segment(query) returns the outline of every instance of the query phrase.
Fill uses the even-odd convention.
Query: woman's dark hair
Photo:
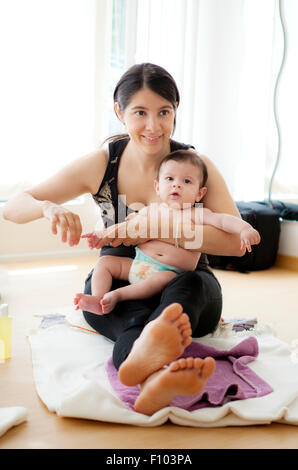
[[[179,162],[188,162],[197,167],[201,171],[202,175],[201,183],[201,187],[205,187],[208,177],[208,173],[207,168],[205,163],[202,159],[196,152],[181,149],[172,152],[165,157],[161,162],[158,170],[157,179],[158,181],[161,168],[166,162],[173,160]]]
[[[130,102],[134,94],[143,88],[147,88],[161,96],[171,103],[175,111],[180,101],[179,91],[173,78],[165,69],[160,66],[149,63],[135,64],[127,70],[122,76],[118,82],[115,88],[113,97],[115,102],[117,102],[123,112]],[[175,116],[174,125],[174,129],[175,131],[176,120]]]

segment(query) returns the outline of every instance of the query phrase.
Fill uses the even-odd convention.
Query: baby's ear
[[[159,195],[159,184],[158,180],[155,179],[154,182],[154,188],[157,194]]]
[[[205,195],[207,191],[207,187],[201,187],[199,190],[196,200],[196,202],[199,202]]]

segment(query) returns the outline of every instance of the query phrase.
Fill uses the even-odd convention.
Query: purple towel
[[[206,383],[206,387],[198,394],[189,396],[176,396],[172,401],[169,406],[175,406],[189,411],[193,411],[204,407],[221,406],[229,401],[259,397],[269,394],[274,390],[246,365],[258,356],[258,345],[257,340],[253,337],[249,337],[230,350],[219,350],[213,347],[204,345],[193,341],[185,350],[181,357],[198,357],[202,358],[211,357],[215,358],[216,362],[216,370]],[[138,386],[126,386],[121,383],[118,378],[118,374],[111,357],[106,364],[106,368],[109,379],[112,386],[118,396],[128,407],[132,409],[140,391]]]

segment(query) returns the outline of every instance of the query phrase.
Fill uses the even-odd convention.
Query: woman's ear
[[[115,102],[114,107],[115,112],[119,120],[124,124],[122,112],[120,106],[118,102]]]
[[[207,187],[201,187],[199,190],[196,200],[196,202],[199,202],[205,195],[207,191]]]

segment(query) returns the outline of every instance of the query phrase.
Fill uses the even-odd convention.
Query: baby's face
[[[200,169],[188,162],[178,162],[174,160],[170,160],[161,166],[159,177],[159,181],[155,181],[155,189],[161,200],[166,203],[171,207],[178,207],[182,208],[187,206],[192,206],[202,198],[205,193],[205,188],[200,188],[201,177],[202,177]]]

